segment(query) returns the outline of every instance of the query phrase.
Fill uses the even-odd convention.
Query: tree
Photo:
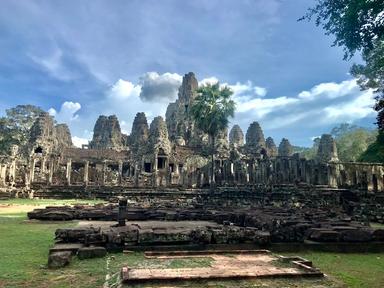
[[[357,51],[361,52],[365,64],[353,65],[351,72],[356,78],[362,89],[366,89],[373,88],[377,94],[375,109],[378,113],[377,122],[380,131],[383,132],[384,128],[384,57],[384,1],[380,0],[317,0],[317,4],[313,7],[309,9],[307,14],[299,20],[307,19],[312,21],[313,17],[317,26],[321,26],[325,29],[327,36],[331,34],[336,36],[332,46],[340,46],[345,50],[344,59],[350,59]]]
[[[371,143],[375,142],[375,139],[378,132],[374,131],[360,127],[356,127],[356,129],[348,131],[342,134],[335,138],[338,154],[340,161],[347,162],[354,162],[359,160],[361,156]]]
[[[377,123],[379,130],[384,131],[384,41],[379,41],[375,48],[367,52],[363,53],[363,59],[367,65],[355,64],[352,67],[351,72],[357,79],[358,84],[364,89],[373,89],[377,94],[376,98],[375,96],[376,102],[374,108],[378,113],[377,119]]]
[[[44,111],[39,107],[31,105],[20,105],[6,110],[6,116],[0,118],[0,153],[8,153],[10,146],[15,144],[20,146],[24,146],[27,143],[30,129],[35,121],[38,117]]]
[[[214,165],[215,141],[220,132],[227,128],[229,123],[229,117],[234,117],[235,107],[235,102],[231,98],[233,92],[228,86],[221,87],[218,81],[216,84],[207,84],[197,89],[197,95],[191,107],[191,114],[197,127],[209,136],[211,141],[211,185],[213,185],[214,179]]]
[[[362,157],[367,149],[374,143],[377,135],[377,131],[369,129],[346,123],[342,123],[332,129],[330,133],[335,140],[337,148],[338,153],[338,157],[340,161],[344,162],[365,161]],[[315,159],[316,157],[319,145],[320,139],[318,136],[314,141],[312,148],[306,148],[300,147],[302,151],[300,151],[305,158],[310,159]],[[375,159],[375,157],[370,154],[370,162],[380,162],[379,158]],[[374,159],[375,161],[371,160]]]

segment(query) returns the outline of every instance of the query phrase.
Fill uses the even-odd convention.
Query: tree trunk
[[[214,161],[215,145],[215,136],[212,136],[212,141],[211,158],[211,181],[210,186],[213,191],[214,185]]]

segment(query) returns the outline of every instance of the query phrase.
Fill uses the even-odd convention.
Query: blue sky
[[[193,71],[201,83],[219,80],[234,89],[238,109],[231,123],[240,125],[245,133],[248,126],[252,121],[259,121],[266,136],[272,136],[277,143],[285,136],[295,145],[310,146],[312,137],[325,133],[340,122],[348,122],[372,128],[376,117],[372,109],[374,95],[369,91],[361,91],[348,72],[352,63],[359,61],[358,55],[349,62],[343,60],[343,50],[331,46],[333,38],[312,23],[295,21],[315,2],[311,0],[209,0],[180,1],[176,0],[88,1],[59,0],[43,1],[24,1],[2,0],[0,6],[0,113],[4,115],[5,109],[20,104],[35,104],[50,112],[58,121],[69,124],[75,143],[80,143],[91,137],[94,124],[99,114],[117,114],[124,132],[129,133],[135,113],[145,111],[149,120],[158,115],[164,115],[168,102],[174,101],[183,74]]]

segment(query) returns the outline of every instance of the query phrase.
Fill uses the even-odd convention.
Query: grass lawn
[[[106,275],[109,279],[105,287],[115,287],[118,282],[119,269],[125,264],[132,267],[172,268],[189,267],[205,267],[210,265],[211,258],[199,258],[168,260],[147,259],[139,252],[128,254],[109,254],[106,258],[85,260],[80,261],[75,257],[69,266],[63,269],[55,270],[50,270],[46,268],[48,250],[52,246],[55,228],[75,226],[78,222],[49,222],[27,221],[26,212],[18,213],[12,213],[2,208],[2,204],[31,205],[52,205],[84,202],[85,201],[29,200],[16,199],[9,201],[0,201],[0,287],[102,287],[106,282]],[[384,253],[366,254],[352,254],[313,252],[299,252],[300,256],[312,260],[316,266],[336,280],[308,280],[302,279],[290,280],[212,281],[197,283],[179,283],[177,287],[295,287],[299,288],[308,287],[357,287],[362,288],[367,287],[372,288],[384,286]]]

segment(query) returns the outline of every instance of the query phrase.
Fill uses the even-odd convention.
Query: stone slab
[[[55,244],[49,251],[50,254],[56,252],[66,251],[70,251],[72,254],[76,254],[76,253],[80,248],[84,247],[84,244],[78,243],[62,243],[64,244],[59,243],[57,244]]]
[[[230,255],[220,254],[213,254],[210,252],[205,255],[199,252],[195,255],[198,257],[209,257],[213,259],[213,264],[209,267],[168,269],[151,269],[145,268],[141,269],[131,268],[126,266],[122,268],[121,275],[123,282],[130,283],[152,281],[190,280],[213,279],[259,278],[268,277],[321,277],[324,275],[318,270],[310,266],[308,260],[295,258],[290,265],[278,265],[276,261],[281,260],[281,258],[263,250],[258,253],[255,251],[249,251],[253,253],[245,253],[241,251],[238,253],[234,252]],[[194,257],[193,252],[189,251],[184,254],[179,252],[169,253],[168,257],[165,253],[159,254],[159,258],[163,259],[182,258]]]

